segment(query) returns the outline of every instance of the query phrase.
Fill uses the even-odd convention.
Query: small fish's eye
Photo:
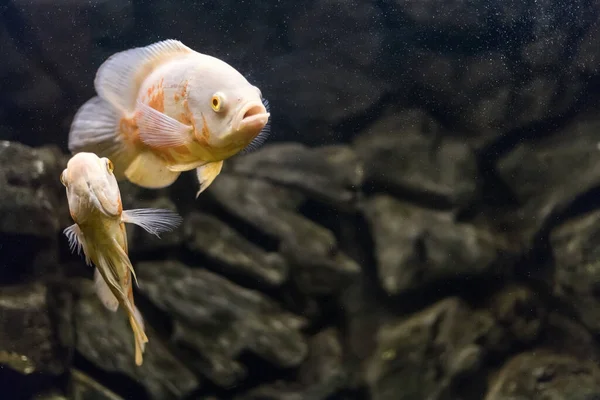
[[[111,160],[107,158],[106,160],[107,166],[108,169],[111,174],[114,170],[114,166]]]

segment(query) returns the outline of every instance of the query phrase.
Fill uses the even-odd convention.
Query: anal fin
[[[169,186],[179,177],[180,173],[169,170],[165,162],[149,150],[147,150],[140,153],[133,161],[125,171],[125,176],[133,183],[140,186],[151,189],[157,189]]]

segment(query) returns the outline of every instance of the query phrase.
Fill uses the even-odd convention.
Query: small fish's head
[[[106,157],[99,158],[95,153],[80,152],[74,155],[68,162],[60,177],[61,183],[65,186],[70,212],[74,221],[79,224],[85,223],[89,218],[98,212],[108,217],[117,217],[121,215],[122,207],[119,188],[113,172],[113,163]]]
[[[193,115],[196,127],[196,139],[200,142],[205,142],[213,149],[223,153],[234,154],[249,145],[263,131],[267,131],[270,114],[262,97],[261,91],[255,86],[251,84],[240,74],[230,67],[216,72],[211,76],[203,76],[202,83],[190,91],[189,99],[190,109]]]

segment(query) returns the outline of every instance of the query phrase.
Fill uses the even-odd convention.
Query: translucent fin
[[[127,266],[127,268],[132,275],[137,286],[139,286],[136,274],[132,264],[127,254],[123,248],[120,247],[117,241],[113,239],[115,247],[115,250],[120,259],[116,262],[118,262]]]
[[[134,317],[140,327],[143,333],[144,331],[145,333],[145,327],[144,320],[137,306],[134,306]],[[142,341],[141,344],[141,349],[143,353],[145,350],[145,344],[147,343],[147,339],[146,337],[146,341]]]
[[[259,134],[239,153],[242,154],[247,154],[255,151],[262,146],[269,137],[271,132],[270,130],[271,126],[271,120],[270,117],[268,121]],[[270,106],[268,101],[263,98],[262,101],[268,113],[270,112]]]
[[[151,189],[157,189],[169,186],[179,177],[180,173],[169,170],[165,162],[149,150],[140,153],[127,168],[124,175],[133,183],[140,186]]]
[[[94,272],[94,286],[96,293],[103,304],[107,309],[114,312],[118,309],[119,303],[117,299],[112,292],[101,274],[97,268],[96,268]]]
[[[128,257],[123,257],[124,252],[118,251],[121,247],[117,245],[116,252],[111,252],[107,253],[97,252],[99,256],[98,261],[98,270],[102,270],[107,286],[114,289],[118,295],[129,316],[129,320],[133,331],[136,350],[135,357],[135,361],[138,366],[142,364],[142,354],[144,345],[148,340],[145,334],[143,324],[137,317],[141,318],[141,314],[137,311],[133,301],[133,293],[131,283],[126,288],[120,278],[132,269],[131,264]],[[123,272],[123,264],[127,264],[128,269]]]
[[[181,216],[175,212],[167,209],[154,209],[149,208],[145,209],[138,209],[124,210],[122,214],[122,222],[138,225],[148,232],[160,238],[159,234],[166,231],[171,231],[181,224],[183,220]]]
[[[99,68],[95,78],[94,85],[98,95],[108,101],[116,107],[131,113],[135,108],[137,95],[141,85],[146,77],[159,66],[169,61],[195,52],[179,41],[170,39],[146,46],[131,49],[117,53],[108,58]]]
[[[134,335],[135,347],[135,362],[137,366],[142,365],[143,361],[143,354],[145,350],[145,345],[148,341],[147,337],[144,330],[144,325],[141,314],[138,309],[133,305],[133,313],[130,313],[129,319],[132,330]]]
[[[92,263],[87,251],[84,234],[76,223],[62,230],[68,240],[71,253],[76,251],[78,255],[81,255],[82,249],[85,257],[85,261],[88,266],[91,266]]]
[[[120,128],[121,112],[104,100],[97,96],[92,98],[82,105],[75,115],[71,124],[68,140],[68,149],[73,153],[87,151],[95,153],[100,157],[109,157],[115,165],[115,174],[118,179],[122,179],[124,170],[135,157],[135,150],[129,147],[123,138]]]
[[[82,234],[80,228],[76,223],[62,230],[68,240],[70,249],[73,254],[76,250],[76,254],[80,255],[83,247],[82,242]]]
[[[138,101],[137,106],[138,117],[137,121],[139,128],[140,139],[147,145],[158,148],[173,147],[181,146],[190,143],[192,139],[193,127],[184,124],[156,110],[145,104]]]
[[[196,199],[204,190],[206,190],[218,175],[221,171],[223,165],[223,161],[219,161],[217,162],[212,162],[200,167],[196,169],[198,179],[200,184],[200,188],[196,195]]]

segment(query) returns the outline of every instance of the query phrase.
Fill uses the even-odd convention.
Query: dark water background
[[[264,1],[0,0],[0,399],[114,399],[433,400],[600,399],[600,249],[600,103],[600,3],[592,0],[353,0]],[[226,60],[259,88],[271,106],[272,134],[266,145],[254,153],[230,159],[211,187],[195,201],[197,183],[192,173],[182,175],[172,187],[154,191],[121,183],[124,208],[165,207],[178,210],[186,222],[160,239],[128,226],[131,256],[140,284],[134,293],[145,320],[149,338],[143,366],[134,366],[131,331],[124,314],[105,311],[91,290],[92,269],[69,251],[62,229],[72,223],[59,177],[68,160],[67,137],[73,114],[94,93],[93,80],[98,66],[114,52],[175,38],[193,49]]]

